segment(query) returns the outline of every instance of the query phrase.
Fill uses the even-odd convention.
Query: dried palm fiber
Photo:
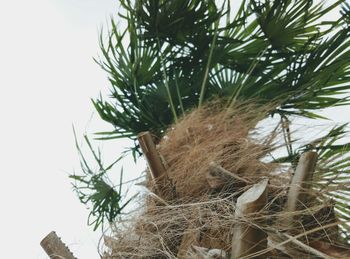
[[[159,151],[166,163],[167,173],[169,177],[175,185],[177,195],[181,198],[194,198],[199,197],[208,191],[208,185],[206,177],[210,167],[210,163],[214,162],[229,171],[239,176],[243,176],[248,181],[255,180],[273,170],[274,165],[264,163],[260,161],[269,151],[269,147],[259,143],[255,142],[249,134],[266,113],[266,109],[258,109],[252,104],[247,104],[234,107],[231,109],[224,109],[220,103],[212,103],[212,104],[200,109],[195,110],[191,113],[183,118],[179,123],[170,128],[165,137],[159,144]]]
[[[147,177],[147,188],[149,192],[145,194],[139,213],[130,219],[125,228],[116,229],[106,243],[109,249],[103,258],[195,258],[199,254],[195,247],[203,247],[207,249],[219,249],[230,255],[232,243],[232,230],[235,224],[242,223],[261,229],[267,233],[269,238],[269,247],[260,253],[263,258],[290,258],[308,256],[312,253],[292,242],[285,240],[286,236],[281,232],[280,219],[291,214],[284,211],[290,177],[288,173],[278,174],[282,169],[281,165],[266,161],[271,151],[275,148],[273,144],[278,131],[273,131],[263,138],[258,138],[257,123],[263,119],[269,111],[268,107],[259,108],[250,103],[241,103],[227,110],[221,102],[213,102],[203,107],[194,110],[185,116],[168,130],[158,144],[158,151],[163,160],[169,180],[163,188],[166,191],[159,194],[151,177]],[[307,243],[324,241],[333,245],[339,237],[337,229],[330,234],[322,226],[330,223],[332,227],[336,226],[336,218],[329,204],[322,204],[315,199],[319,193],[310,191],[309,195],[315,202],[308,204],[307,208],[293,212],[293,218],[301,223],[293,228],[293,235],[304,237],[303,242]],[[266,206],[260,211],[239,219],[235,218],[235,204],[238,197],[251,186],[267,176],[269,180],[268,199]],[[228,176],[223,178],[220,172]]]

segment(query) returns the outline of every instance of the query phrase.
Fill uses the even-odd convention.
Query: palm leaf
[[[102,119],[112,124],[116,128],[107,138],[127,137],[133,139],[141,131],[149,130],[158,136],[184,112],[215,96],[225,97],[230,100],[243,99],[253,99],[262,104],[273,101],[276,105],[274,112],[284,116],[297,115],[313,118],[318,117],[313,111],[330,107],[348,104],[348,98],[343,95],[348,92],[350,79],[349,44],[348,8],[344,4],[341,18],[334,21],[326,21],[322,18],[344,2],[340,0],[326,7],[323,3],[315,4],[311,1],[296,0],[292,1],[243,1],[236,15],[231,15],[231,5],[218,6],[215,1],[184,0],[174,1],[149,0],[133,4],[128,1],[120,1],[128,14],[123,16],[128,25],[123,32],[119,32],[115,23],[111,20],[111,29],[107,40],[100,39],[102,55],[98,63],[110,75],[111,89],[111,101],[105,101],[101,98],[94,100],[94,104]]]
[[[324,0],[319,3],[309,0],[243,0],[235,14],[232,9],[234,1],[196,0],[155,0],[137,1],[121,0],[122,9],[120,16],[127,24],[124,28],[118,27],[114,20],[110,21],[111,27],[106,38],[102,31],[100,39],[101,56],[96,61],[108,73],[110,84],[110,98],[96,98],[93,103],[101,118],[114,126],[109,132],[99,132],[97,138],[102,139],[127,138],[134,140],[136,145],[131,149],[135,159],[139,152],[136,140],[138,133],[149,130],[160,139],[167,128],[185,113],[207,101],[217,97],[227,100],[227,105],[233,105],[237,101],[253,100],[258,105],[273,104],[271,111],[266,117],[278,114],[282,120],[289,121],[289,118],[298,116],[314,119],[325,119],[317,112],[330,107],[349,105],[350,73],[350,6],[343,0],[334,1],[327,5]],[[325,197],[335,199],[337,213],[344,220],[350,217],[347,187],[349,164],[349,145],[338,143],[346,134],[346,124],[334,128],[323,137],[306,145],[298,146],[286,136],[287,156],[275,159],[276,162],[295,164],[302,152],[312,149],[319,153],[319,165],[314,189],[321,191],[328,187]],[[325,16],[337,9],[341,9],[339,18],[332,20],[326,20]],[[337,190],[331,186],[343,186]],[[86,169],[87,163],[83,159],[83,165]],[[78,176],[77,180],[86,180]]]

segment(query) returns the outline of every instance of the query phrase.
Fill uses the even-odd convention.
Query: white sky
[[[39,245],[40,239],[54,229],[70,247],[78,258],[94,259],[98,257],[96,246],[99,234],[93,233],[92,228],[87,226],[86,221],[88,213],[72,191],[68,176],[77,166],[77,155],[73,140],[72,127],[73,122],[80,135],[88,127],[91,132],[102,128],[111,129],[97,117],[87,126],[93,111],[90,98],[98,96],[99,92],[107,89],[108,84],[105,73],[91,59],[98,54],[98,33],[101,26],[106,24],[109,17],[116,9],[117,0],[0,0],[0,122],[0,142],[1,180],[0,193],[1,211],[0,216],[1,258],[48,258]],[[116,146],[114,150],[115,157],[121,149]]]
[[[86,225],[88,211],[80,203],[71,189],[68,173],[77,168],[77,156],[71,127],[73,123],[80,135],[86,127],[91,131],[111,128],[96,117],[89,123],[93,110],[89,98],[97,97],[100,91],[106,92],[108,84],[105,73],[93,62],[92,57],[98,55],[98,32],[101,25],[105,25],[108,18],[116,9],[117,0],[0,0],[0,129],[0,142],[1,180],[0,193],[1,211],[0,216],[1,258],[47,258],[39,244],[40,240],[52,230],[56,230],[79,259],[98,259],[97,248],[99,233],[93,233],[92,228]],[[122,147],[113,142],[108,146],[109,156],[118,155]],[[344,113],[338,113],[338,121],[348,120],[348,116]]]

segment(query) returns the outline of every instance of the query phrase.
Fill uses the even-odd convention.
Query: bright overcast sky
[[[108,85],[105,73],[93,62],[92,57],[98,55],[98,33],[100,26],[105,25],[109,16],[117,10],[117,0],[0,0],[0,31],[1,35],[0,46],[0,145],[1,177],[0,197],[1,207],[0,222],[1,248],[0,257],[8,259],[15,258],[47,258],[39,245],[40,240],[52,230],[56,231],[80,259],[97,259],[97,241],[99,234],[92,232],[91,227],[87,227],[86,222],[88,211],[81,205],[73,192],[67,175],[77,168],[77,154],[75,149],[71,127],[73,123],[80,134],[87,128],[91,131],[110,128],[96,117],[89,123],[93,110],[89,98],[97,97],[100,91],[106,91]],[[113,152],[117,156],[120,149],[116,145]]]
[[[99,128],[111,129],[97,118],[93,127],[89,122],[93,109],[90,101],[90,97],[97,97],[100,91],[107,89],[106,75],[93,61],[92,57],[98,54],[98,33],[100,28],[117,9],[117,0],[0,0],[0,97],[0,139],[1,183],[0,192],[1,212],[0,216],[1,258],[48,258],[39,245],[40,240],[52,230],[56,231],[80,259],[99,259],[97,252],[97,236],[86,223],[87,211],[72,191],[68,176],[77,166],[77,156],[72,133],[73,122],[78,132],[83,133],[86,126],[91,132]],[[116,148],[115,156],[120,151]]]

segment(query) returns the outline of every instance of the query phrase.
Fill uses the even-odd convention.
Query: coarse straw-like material
[[[276,147],[274,143],[279,133],[277,128],[264,136],[259,135],[257,124],[269,113],[269,107],[258,108],[253,103],[241,103],[228,109],[220,102],[212,102],[187,114],[167,131],[158,144],[158,151],[169,179],[168,186],[162,186],[169,191],[158,195],[152,179],[148,177],[147,190],[137,214],[123,219],[126,223],[122,227],[113,230],[113,235],[105,238],[105,259],[118,258],[230,258],[234,226],[238,224],[248,225],[266,233],[268,244],[267,248],[243,258],[318,258],[319,254],[323,254],[322,246],[326,245],[333,246],[341,256],[348,254],[348,247],[342,240],[339,234],[338,223],[331,201],[327,203],[320,203],[316,197],[320,194],[312,190],[304,190],[312,201],[296,211],[285,210],[289,186],[292,181],[292,168],[285,170],[284,165],[275,163],[269,158],[271,153]],[[266,205],[259,211],[239,217],[235,216],[236,202],[239,196],[262,179],[268,179],[268,189]],[[280,223],[292,217],[295,221],[292,230]]]

